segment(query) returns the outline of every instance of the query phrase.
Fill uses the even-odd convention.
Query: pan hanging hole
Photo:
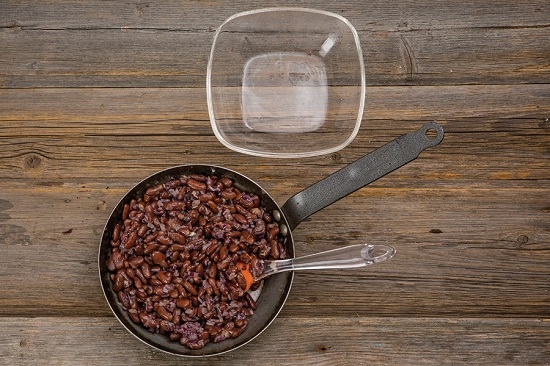
[[[425,135],[429,140],[433,140],[436,139],[438,135],[438,131],[436,129],[432,128],[428,128],[425,133]]]

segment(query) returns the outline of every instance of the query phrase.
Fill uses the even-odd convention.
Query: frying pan
[[[255,312],[249,319],[248,327],[239,337],[216,343],[208,342],[203,349],[192,350],[176,342],[171,341],[164,335],[151,333],[141,326],[134,323],[119,302],[116,294],[113,290],[106,262],[110,253],[110,243],[114,226],[120,219],[124,205],[132,199],[142,196],[148,188],[184,175],[197,174],[226,176],[234,180],[234,185],[241,190],[257,194],[261,199],[263,205],[279,222],[281,233],[287,237],[286,250],[289,257],[295,257],[292,230],[302,221],[314,213],[415,159],[424,149],[437,145],[442,141],[444,135],[443,128],[433,121],[422,126],[419,130],[403,135],[289,198],[284,205],[279,206],[271,196],[259,185],[248,177],[227,168],[210,165],[185,165],[173,167],[156,173],[144,179],[127,192],[113,210],[105,226],[99,248],[98,262],[100,279],[103,291],[111,310],[126,329],[140,340],[153,347],[175,355],[195,357],[216,355],[233,350],[251,341],[268,327],[280,312],[288,296],[293,280],[294,272],[285,272],[265,279]]]

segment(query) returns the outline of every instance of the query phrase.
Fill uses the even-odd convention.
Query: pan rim
[[[261,190],[262,195],[267,196],[280,213],[282,222],[289,227],[286,217],[280,206],[266,190],[254,180],[243,174],[227,167],[209,164],[183,164],[165,168],[147,176],[131,187],[118,201],[111,211],[103,228],[98,251],[98,273],[102,292],[111,312],[122,326],[131,334],[140,341],[148,346],[165,353],[181,357],[192,358],[202,358],[221,355],[235,350],[249,343],[255,339],[269,327],[279,315],[285,305],[291,290],[294,279],[294,271],[286,273],[287,278],[285,288],[281,297],[277,302],[280,304],[272,314],[266,323],[262,325],[258,331],[249,338],[227,349],[215,352],[207,353],[200,353],[201,350],[194,350],[182,345],[182,351],[191,352],[195,352],[193,354],[181,353],[162,348],[162,347],[141,337],[138,332],[128,326],[121,318],[118,313],[118,309],[112,304],[107,292],[106,286],[109,287],[109,283],[105,283],[105,274],[102,270],[102,249],[104,245],[105,234],[108,230],[109,224],[120,207],[125,202],[134,194],[137,189],[158,177],[167,176],[173,171],[175,172],[186,169],[211,169],[213,174],[217,171],[228,172],[249,182]],[[289,228],[287,235],[290,241],[292,250],[291,256],[294,257],[295,253],[294,241],[292,232]],[[136,324],[136,328],[141,326]]]

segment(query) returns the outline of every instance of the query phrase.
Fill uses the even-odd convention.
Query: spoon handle
[[[354,268],[361,267],[380,262],[390,258],[395,254],[395,249],[387,245],[358,244],[296,258],[281,260],[264,261],[264,266],[262,274],[255,279],[258,280],[279,272],[295,270],[322,269],[333,269]]]

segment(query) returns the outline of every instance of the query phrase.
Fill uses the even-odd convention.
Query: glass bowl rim
[[[291,158],[310,157],[330,154],[340,150],[350,144],[356,136],[360,128],[364,111],[366,92],[366,81],[364,61],[359,36],[354,26],[344,17],[338,14],[328,11],[303,7],[267,7],[235,13],[230,16],[216,29],[208,59],[206,79],[206,86],[207,102],[209,117],[214,135],[223,145],[232,150],[245,154],[262,157],[281,158]],[[246,148],[232,143],[225,139],[222,133],[217,126],[212,99],[212,65],[219,34],[226,24],[238,18],[267,12],[303,12],[329,16],[337,19],[346,25],[350,31],[354,39],[360,68],[361,92],[356,122],[352,132],[345,141],[333,147],[322,149],[302,152],[280,153],[282,152],[263,151]]]

